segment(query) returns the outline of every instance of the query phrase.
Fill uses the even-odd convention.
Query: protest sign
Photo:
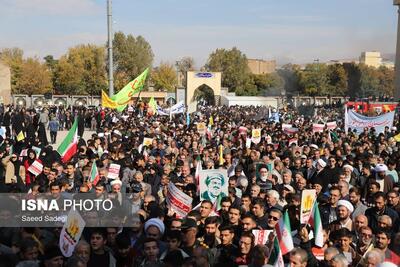
[[[376,133],[383,133],[386,126],[390,129],[393,125],[393,123],[395,112],[391,112],[375,117],[367,117],[357,113],[352,110],[348,110],[345,114],[345,127],[346,133],[349,128],[352,130],[355,130],[359,134],[363,132],[364,128],[375,128]]]
[[[251,139],[254,144],[256,144],[260,143],[261,139],[261,129],[253,129],[252,132],[252,137]]]
[[[203,122],[197,124],[197,129],[198,133],[202,136],[204,136],[206,133],[207,128],[205,123]]]
[[[168,191],[166,199],[166,202],[168,206],[171,210],[175,212],[179,219],[180,218],[184,218],[191,209],[192,207],[192,203],[193,199],[191,197],[184,193],[176,187],[173,183],[169,183],[168,186]]]
[[[314,124],[312,125],[313,133],[319,132],[323,132],[324,130],[325,125],[323,124]]]
[[[35,175],[35,176],[39,175],[42,171],[43,169],[43,165],[37,160],[35,160],[30,166],[28,169],[28,171]]]
[[[73,254],[75,247],[79,241],[82,233],[85,226],[85,222],[78,212],[72,208],[69,213],[66,221],[61,231],[59,242],[59,246],[63,255],[66,257],[70,257]]]
[[[273,230],[252,230],[252,232],[255,238],[254,241],[254,245],[264,245],[268,242],[268,238],[271,232],[272,234]]]
[[[144,137],[143,141],[142,145],[143,143],[143,146],[147,146],[148,147],[152,145],[152,143],[153,139],[151,138]]]
[[[219,196],[223,197],[228,195],[228,183],[227,170],[214,169],[212,170],[204,170],[200,171],[200,178],[199,182],[200,188],[200,200],[209,200],[214,204]]]
[[[120,169],[121,166],[118,164],[113,164],[115,163],[111,164],[110,165],[108,172],[108,178],[113,179],[119,179],[119,175]]]
[[[306,189],[302,191],[301,203],[300,216],[300,223],[303,224],[307,224],[311,215],[312,210],[313,208],[314,202],[316,199],[316,190],[314,189]]]
[[[337,124],[336,121],[332,121],[334,122],[327,122],[326,125],[328,130],[333,130],[337,128]]]

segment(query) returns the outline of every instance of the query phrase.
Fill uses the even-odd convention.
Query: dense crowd
[[[173,266],[217,266],[267,266],[277,264],[272,259],[276,225],[287,211],[289,217],[294,248],[283,256],[284,263],[293,266],[400,266],[400,213],[399,182],[400,144],[394,137],[400,132],[399,117],[395,118],[394,127],[379,133],[367,128],[360,134],[345,131],[343,107],[316,108],[313,117],[304,116],[294,109],[283,109],[271,120],[271,109],[264,107],[203,107],[188,117],[182,114],[171,117],[148,114],[146,104],[140,103],[135,107],[129,107],[122,114],[106,109],[87,109],[80,107],[29,110],[22,108],[0,107],[0,121],[6,132],[0,138],[0,192],[5,193],[23,192],[33,198],[40,192],[63,198],[79,193],[85,194],[94,193],[98,198],[116,194],[123,195],[119,202],[130,211],[119,227],[86,227],[71,257],[65,258],[58,247],[60,227],[0,227],[0,266],[90,267]],[[208,200],[201,201],[195,173],[199,161],[203,169],[226,169],[228,174],[228,194],[220,199],[218,205]],[[300,210],[302,190],[315,188],[323,229],[323,247],[315,246],[315,229],[309,224],[300,224]],[[78,121],[78,136],[82,137],[85,129],[90,128],[95,132],[89,139],[80,138],[77,152],[71,160],[64,162],[54,146],[59,130],[70,129],[75,119]],[[193,198],[192,209],[181,219],[166,203],[169,183],[173,183],[178,189]],[[273,230],[265,244],[256,244],[254,229]],[[336,122],[336,129],[314,133],[312,123]],[[108,173],[111,162],[120,165],[119,179],[109,180]],[[36,159],[43,164],[43,171],[36,176],[27,170]],[[253,129],[261,129],[261,141],[257,144],[248,142]],[[95,162],[101,179],[94,185],[90,179],[90,172]],[[0,221],[11,208],[0,203]],[[201,121],[207,125],[206,134],[199,133],[197,126]],[[285,131],[281,124],[290,124],[296,131]],[[143,145],[144,138],[151,138],[151,144]],[[47,139],[46,129],[50,129],[51,141]],[[24,138],[17,138],[22,130]]]

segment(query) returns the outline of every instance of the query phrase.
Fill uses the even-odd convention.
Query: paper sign
[[[247,138],[246,141],[246,148],[250,148],[251,146],[251,138]]]
[[[169,183],[168,186],[168,190],[167,194],[166,201],[168,207],[175,212],[179,219],[180,218],[184,218],[191,209],[192,207],[192,203],[193,199],[191,197],[184,193],[176,187],[173,183]]]
[[[313,208],[314,202],[316,199],[316,190],[314,189],[306,189],[302,191],[301,205],[300,216],[300,223],[303,224],[307,224],[311,215],[312,210]]]
[[[5,139],[6,139],[6,129],[3,125],[0,129],[0,136],[4,137],[2,138]]]
[[[247,135],[247,128],[243,126],[239,127],[239,135]]]
[[[204,122],[200,122],[202,123],[198,123],[197,126],[197,130],[200,135],[204,136],[206,133],[206,126]]]
[[[199,177],[200,195],[200,200],[209,200],[213,203],[215,203],[218,197],[223,197],[228,196],[228,184],[227,169],[217,169],[219,170],[212,169],[214,170],[204,170],[200,171]]]
[[[261,139],[261,129],[253,129],[252,132],[252,137],[251,139],[254,144],[256,144],[260,143]]]
[[[35,176],[39,175],[42,171],[43,169],[43,165],[37,160],[36,159],[28,169],[28,171],[35,175]]]
[[[269,235],[274,231],[272,230],[252,230],[252,232],[255,237],[254,241],[254,245],[265,245],[268,241]]]
[[[312,125],[313,129],[313,133],[318,132],[323,132],[324,130],[325,125],[323,124],[314,124]]]
[[[77,211],[72,208],[69,213],[66,221],[61,231],[59,242],[59,246],[63,255],[66,257],[72,256],[75,247],[79,241],[82,233],[85,226],[85,222]]]
[[[152,143],[153,139],[151,138],[144,137],[143,142],[143,146],[148,146],[148,147],[152,145]]]
[[[121,166],[118,164],[110,164],[110,166],[108,172],[108,178],[113,179],[119,179],[119,175],[120,169]]]
[[[333,130],[337,128],[337,124],[336,121],[332,121],[334,122],[327,122],[326,125],[328,130]]]
[[[294,144],[298,145],[298,139],[296,138],[291,138],[293,139],[289,139],[289,145],[290,147],[293,143]]]

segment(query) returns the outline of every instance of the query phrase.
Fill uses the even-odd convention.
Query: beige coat
[[[17,178],[15,175],[14,164],[10,161],[11,156],[8,156],[2,159],[2,163],[5,168],[6,172],[5,173],[5,184],[17,183]],[[19,171],[19,175],[24,183],[25,183],[25,169],[23,165],[21,164]]]

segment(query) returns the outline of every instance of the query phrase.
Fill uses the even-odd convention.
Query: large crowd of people
[[[400,145],[395,138],[400,129],[398,113],[395,118],[393,127],[379,133],[367,128],[360,134],[344,129],[344,107],[314,108],[314,116],[301,115],[295,108],[280,109],[271,120],[270,109],[263,107],[201,107],[189,117],[185,115],[163,116],[148,113],[146,105],[141,103],[135,107],[130,107],[121,113],[103,108],[87,109],[82,107],[30,109],[8,106],[0,108],[0,122],[4,130],[0,138],[0,193],[24,193],[34,198],[38,192],[66,198],[79,193],[107,197],[112,194],[122,194],[124,199],[119,202],[130,211],[118,227],[86,227],[71,257],[64,257],[59,246],[60,227],[0,227],[0,266],[91,267],[127,267],[156,266],[163,267],[284,266],[273,260],[276,225],[287,211],[289,217],[294,248],[283,256],[284,265],[295,266],[370,266],[400,266],[400,199],[399,195]],[[228,192],[217,204],[201,198],[196,172],[199,161],[203,169],[226,169],[228,174]],[[300,224],[300,209],[302,192],[306,189],[315,189],[323,230],[323,247],[315,245],[315,229],[309,224]],[[78,136],[82,137],[85,130],[91,129],[94,133],[87,139],[80,138],[76,154],[65,163],[55,147],[58,130],[71,129],[74,120],[78,120]],[[178,215],[166,202],[170,183],[193,199],[192,208],[184,217]],[[255,241],[255,229],[272,231],[264,245]],[[313,123],[323,124],[336,121],[336,129],[313,131]],[[108,176],[109,167],[112,163],[120,165],[119,178],[111,180]],[[28,170],[35,160],[43,164],[43,171],[36,176]],[[92,164],[96,164],[100,178],[94,185],[90,179]],[[249,142],[253,129],[261,129],[261,142]],[[0,203],[0,221],[10,208]],[[207,129],[205,133],[198,132],[198,123],[205,123]],[[284,130],[282,124],[290,124],[296,131]],[[151,138],[150,144],[142,143],[145,138]],[[50,130],[50,142],[46,130]]]

